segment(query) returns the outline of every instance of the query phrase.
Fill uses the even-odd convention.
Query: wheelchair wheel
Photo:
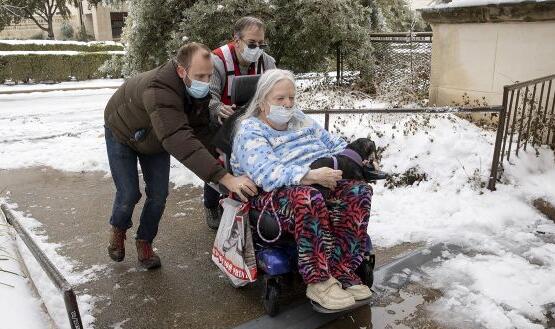
[[[373,255],[369,255],[363,260],[356,272],[356,273],[361,279],[364,284],[371,288],[373,286],[374,278],[373,272],[375,263],[375,256]]]
[[[265,282],[263,296],[263,306],[265,311],[269,316],[273,317],[279,313],[279,302],[280,290],[279,283],[276,278],[268,278]]]

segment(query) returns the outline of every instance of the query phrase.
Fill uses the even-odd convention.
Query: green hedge
[[[4,43],[0,41],[0,51],[74,51],[91,52],[114,51],[121,51],[125,48],[121,45],[117,45],[97,44],[95,43],[86,45],[72,44],[12,44]]]
[[[0,56],[0,83],[8,79],[16,81],[28,81],[30,78],[37,82],[50,80],[57,81],[68,81],[72,75],[78,80],[101,78],[105,75],[98,70],[107,60],[111,59],[115,55],[107,53],[84,53],[76,55],[37,55],[33,54],[27,55],[12,55]]]

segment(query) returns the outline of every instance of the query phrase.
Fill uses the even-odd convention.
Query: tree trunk
[[[53,18],[54,17],[50,16],[48,18],[48,38],[49,40],[53,40],[54,39],[53,22]]]
[[[46,17],[48,21],[47,23],[48,25],[48,39],[53,40],[54,38],[53,24],[55,12],[55,8],[53,11],[53,8],[54,2],[51,3],[50,0],[49,0],[45,2],[46,10]]]

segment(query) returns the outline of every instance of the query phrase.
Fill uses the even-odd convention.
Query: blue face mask
[[[209,83],[200,81],[198,80],[191,80],[191,87],[187,86],[187,83],[185,83],[186,89],[189,95],[194,98],[199,99],[203,98],[208,94],[209,90]]]

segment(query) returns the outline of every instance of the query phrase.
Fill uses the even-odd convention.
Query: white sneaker
[[[326,281],[313,284],[308,284],[306,294],[307,297],[313,301],[319,304],[323,307],[332,310],[337,310],[347,308],[355,304],[355,300],[351,294],[342,289],[341,285],[335,278],[331,277]]]
[[[351,286],[345,289],[345,291],[351,294],[353,298],[357,301],[366,299],[371,297],[372,296],[372,292],[368,286],[362,284],[358,285]]]

